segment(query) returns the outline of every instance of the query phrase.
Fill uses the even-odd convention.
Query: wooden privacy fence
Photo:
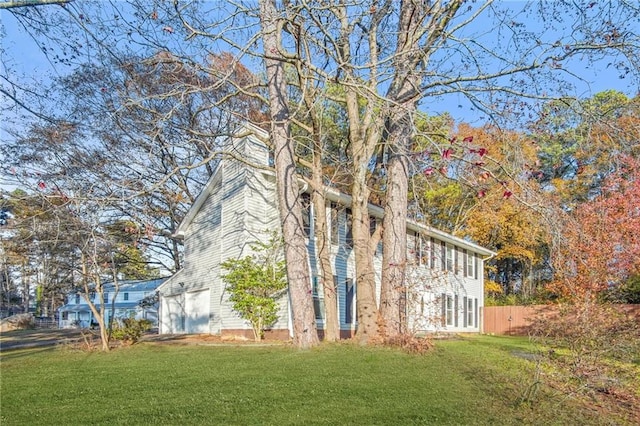
[[[511,335],[528,335],[534,320],[537,318],[547,316],[555,316],[558,312],[558,307],[553,305],[531,305],[529,306],[492,306],[483,308],[483,325],[482,332],[488,334]],[[614,306],[629,315],[634,315],[640,322],[640,305],[621,305]]]

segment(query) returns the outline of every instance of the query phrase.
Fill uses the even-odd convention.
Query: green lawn
[[[249,424],[261,425],[312,424],[393,424],[596,424],[625,423],[623,419],[602,416],[579,401],[542,389],[533,404],[517,404],[533,378],[534,363],[513,354],[532,350],[526,339],[482,336],[437,342],[436,349],[425,355],[411,355],[389,348],[367,348],[348,343],[322,346],[310,351],[301,351],[285,346],[186,346],[146,343],[105,353],[87,353],[66,349],[36,349],[4,352],[1,357],[1,392],[0,425],[66,424]]]

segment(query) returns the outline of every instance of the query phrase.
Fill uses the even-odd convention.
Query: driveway
[[[16,330],[0,333],[0,351],[29,348],[33,347],[48,346],[75,341],[81,338],[81,332],[77,329],[35,329],[31,330]]]

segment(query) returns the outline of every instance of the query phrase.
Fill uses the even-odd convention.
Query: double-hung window
[[[474,272],[474,268],[475,262],[474,263],[475,255],[475,254],[464,249],[463,264],[464,272],[464,276],[474,278],[475,276]]]
[[[447,294],[446,299],[446,324],[450,326],[454,325],[453,324],[454,316],[454,303],[453,296]]]
[[[446,270],[449,271],[453,272],[454,270],[454,246],[447,243],[446,248]]]
[[[320,320],[324,321],[325,317],[324,294],[323,290],[322,285],[318,276],[313,276],[313,286],[312,290],[313,294],[314,309],[315,315],[316,320]]]
[[[337,204],[332,202],[330,212],[331,212],[330,216],[331,226],[331,243],[336,246],[339,242],[339,210]]]
[[[307,192],[302,195],[302,217],[304,233],[307,238],[311,238],[312,228],[311,218],[312,214],[312,208],[310,196]]]

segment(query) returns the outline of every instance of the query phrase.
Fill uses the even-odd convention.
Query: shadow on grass
[[[29,348],[25,348],[3,351],[0,354],[0,361],[10,361],[18,359],[48,352],[53,352],[57,350],[56,346],[49,346],[45,347]]]

